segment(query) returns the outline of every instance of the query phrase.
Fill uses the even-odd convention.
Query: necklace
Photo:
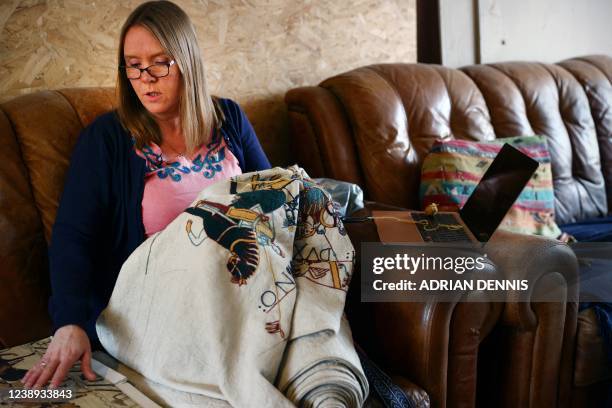
[[[166,162],[176,161],[176,159],[181,158],[179,157],[185,158],[187,157],[183,154],[185,153],[177,153],[174,155],[169,156],[162,152],[162,160]]]
[[[186,158],[185,153],[185,148],[184,150],[180,151],[171,145],[167,142],[163,144],[170,148],[170,149],[174,154],[175,152],[174,159],[181,157]],[[168,161],[172,157],[167,155],[163,152],[163,150],[167,150],[167,148],[162,149],[162,158],[164,161]]]

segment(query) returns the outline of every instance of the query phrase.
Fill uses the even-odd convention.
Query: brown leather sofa
[[[575,306],[481,303],[376,304],[374,308],[359,302],[353,290],[348,312],[356,334],[368,352],[384,365],[401,387],[426,405],[429,398],[434,406],[461,406],[486,405],[492,401],[505,401],[508,406],[544,406],[563,394],[563,373],[571,373],[571,355],[574,349],[567,344],[575,339]],[[0,142],[5,150],[5,159],[0,162],[0,313],[0,349],[48,336],[50,329],[47,307],[49,288],[46,250],[72,148],[81,129],[100,114],[111,109],[113,104],[112,90],[99,88],[39,92],[19,97],[0,105]],[[341,179],[356,181],[365,187],[370,198],[405,207],[414,207],[414,200],[402,198],[402,189],[391,189],[385,200],[385,188],[378,183],[390,181],[395,169],[369,184],[365,183],[351,124],[341,100],[322,86],[305,91],[304,103],[295,100],[291,114],[300,153],[313,176],[326,174]],[[453,136],[464,137],[486,119],[478,118],[478,109],[486,113],[486,106],[480,97],[454,93],[453,104],[446,102],[448,109],[427,111],[425,102],[411,115],[424,130],[415,140],[423,140],[443,133],[450,106],[454,104],[469,111],[464,115],[453,115]],[[376,143],[380,134],[372,133],[373,146],[383,147],[385,143],[394,143],[389,155],[377,164],[383,165],[391,157],[418,172],[418,161],[425,149],[411,149],[407,128],[389,126],[402,121],[400,111],[389,111],[390,123],[380,120],[363,123],[363,131],[388,129],[398,140],[388,137],[381,139],[383,145]],[[410,83],[420,84],[412,98],[448,98],[448,93],[440,86],[429,95],[423,91],[431,86],[444,85],[444,78],[460,85],[466,82],[466,77],[434,68],[423,67],[429,74],[415,73]],[[376,230],[368,225],[361,228],[350,227],[351,238],[356,242],[376,240]],[[571,262],[572,258],[563,246],[555,243],[548,255]],[[531,363],[548,351],[561,355],[552,365]],[[506,377],[489,388],[484,372]],[[544,240],[534,238],[525,245],[536,249],[541,248]],[[419,179],[409,171],[403,171],[398,175],[416,183]],[[469,98],[478,98],[480,104],[470,111]],[[375,112],[371,105],[363,107],[366,113]],[[271,162],[285,162],[282,158],[271,157]],[[382,98],[380,107],[391,106]],[[503,384],[500,395],[494,385]],[[496,364],[506,367],[498,370],[491,369]]]
[[[0,273],[2,280],[0,287],[0,349],[49,336],[51,327],[47,311],[47,300],[50,292],[47,259],[47,247],[72,149],[81,130],[97,116],[113,108],[113,90],[100,88],[82,88],[40,92],[21,96],[0,105],[0,142],[5,149],[6,157],[0,164],[0,223],[3,233],[0,237]],[[385,337],[385,333],[392,333],[393,347],[401,357],[396,361],[395,366],[409,365],[414,368],[409,371],[397,370],[391,372],[394,381],[422,407],[429,406],[430,397],[421,387],[425,385],[435,398],[450,399],[464,405],[474,405],[475,373],[478,362],[472,350],[476,349],[499,319],[502,304],[489,302],[469,303],[428,303],[406,308],[404,303],[381,305],[380,315],[368,316],[369,310],[360,306],[358,286],[353,285],[347,307],[356,332],[371,331],[374,324],[377,335],[362,344],[366,352],[375,355],[379,347],[377,340]],[[362,241],[375,230],[349,228],[353,240]],[[449,377],[462,379],[448,383],[447,369],[458,373]],[[397,320],[411,322],[410,326],[393,327]],[[269,157],[272,162],[282,162],[282,158]],[[407,348],[412,344],[419,344],[419,350]],[[413,381],[418,381],[421,386],[414,385]]]
[[[421,163],[436,138],[489,140],[499,137],[538,134],[547,136],[552,159],[557,221],[561,224],[609,214],[612,206],[612,57],[591,56],[550,64],[519,62],[469,66],[458,70],[435,65],[415,64],[381,64],[359,68],[328,79],[317,86],[289,90],[285,98],[289,111],[293,142],[299,163],[314,177],[330,177],[360,184],[370,200],[406,208],[419,208],[418,195]],[[601,406],[612,377],[605,365],[606,355],[594,315],[589,309],[578,314],[577,303],[521,303],[509,298],[491,334],[472,327],[482,338],[457,352],[451,351],[466,334],[446,321],[447,347],[434,349],[423,345],[412,331],[426,314],[409,315],[415,304],[405,304],[403,314],[391,314],[384,305],[366,306],[375,321],[376,331],[361,330],[356,333],[359,341],[376,341],[380,352],[376,357],[394,371],[412,379],[429,393],[434,406],[474,405],[532,406]],[[522,247],[520,257],[499,253],[496,263],[509,275],[529,268],[534,257],[550,256],[551,268],[542,272],[542,279],[568,279],[556,275],[554,261],[573,262],[567,252],[552,240],[508,234],[496,234],[495,238]],[[432,387],[432,371],[418,372],[426,361],[436,361],[434,368],[425,364],[427,370],[444,371],[445,385]],[[455,369],[457,360],[478,360],[478,370],[465,372]],[[451,314],[451,322],[458,321],[464,312],[459,304]],[[405,355],[415,351],[424,355],[420,361],[409,360]],[[398,342],[404,341],[405,354],[397,352]],[[388,337],[380,338],[379,326],[383,326]],[[436,353],[445,353],[448,359],[440,362]],[[364,240],[377,240],[374,230]],[[469,376],[469,387],[461,386]],[[390,314],[394,322],[385,321]]]
[[[113,108],[114,91],[106,88],[79,88],[39,92],[18,97],[0,105],[0,142],[6,154],[0,165],[0,287],[0,349],[6,348],[47,337],[51,334],[51,324],[47,311],[47,303],[50,292],[47,258],[47,248],[72,149],[81,130],[97,116]],[[445,324],[450,318],[450,311],[454,306],[433,306],[419,311],[425,321],[421,330],[430,331],[436,340],[426,345],[432,348],[445,346]],[[465,313],[466,329],[468,335],[472,322],[488,331],[496,321],[500,311],[499,305],[482,304],[474,314]],[[422,407],[429,406],[429,398],[426,392],[402,375],[396,374],[392,379]],[[271,163],[286,162],[286,158],[269,156]],[[435,367],[437,361],[425,362]],[[427,355],[414,357],[421,360]],[[264,135],[262,143],[267,144]],[[464,344],[471,344],[468,338]]]

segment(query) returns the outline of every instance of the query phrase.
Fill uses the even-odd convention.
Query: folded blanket
[[[108,306],[98,319],[97,330],[101,343],[110,354],[145,377],[152,388],[159,384],[162,402],[171,406],[188,405],[202,397],[221,399],[236,407],[331,406],[360,407],[368,394],[368,385],[351,339],[350,329],[342,316],[346,293],[352,272],[355,253],[330,196],[297,167],[244,174],[215,184],[202,191],[194,203],[165,229],[146,240],[123,265]]]

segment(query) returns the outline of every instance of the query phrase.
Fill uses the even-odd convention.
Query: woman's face
[[[168,76],[157,78],[150,75],[147,71],[143,71],[139,79],[131,79],[130,82],[137,96],[145,108],[154,116],[160,119],[171,119],[179,114],[179,101],[181,90],[181,74],[176,63],[170,66]],[[165,53],[160,43],[151,32],[142,26],[136,25],[128,29],[124,41],[124,58],[126,66],[144,68],[157,63],[168,63],[172,60],[171,56]]]

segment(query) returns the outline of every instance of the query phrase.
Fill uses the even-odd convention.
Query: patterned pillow
[[[420,190],[420,200],[423,208],[432,202],[437,204],[442,211],[454,211],[462,207],[504,143],[508,143],[539,162],[539,167],[502,222],[500,228],[517,233],[536,234],[556,238],[562,233],[554,220],[554,197],[550,159],[545,137],[541,136],[519,136],[521,137],[502,138],[489,142],[477,142],[461,140],[436,141],[423,163]]]

